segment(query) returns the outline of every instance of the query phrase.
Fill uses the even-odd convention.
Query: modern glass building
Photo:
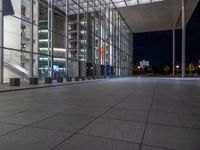
[[[115,6],[121,3],[115,3],[111,0],[0,0],[0,77],[1,83],[9,81],[9,79],[17,77],[22,80],[26,80],[33,77],[37,77],[40,79],[47,77],[57,78],[55,77],[98,77],[121,76],[126,76],[131,75],[133,54],[133,41],[132,32]]]

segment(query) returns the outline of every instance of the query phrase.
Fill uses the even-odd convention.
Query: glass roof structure
[[[89,10],[87,11],[93,10],[89,7],[94,7],[94,2],[97,9],[99,5],[109,5],[110,8],[116,8],[132,6],[137,5],[148,4],[158,2],[165,1],[163,0],[105,0],[101,1],[103,0],[53,0],[54,6],[61,8],[59,9],[65,10],[65,8],[67,5],[67,1],[68,1],[68,5],[69,5],[71,9],[72,7],[74,12],[77,8],[77,6],[78,2],[81,8],[82,6],[82,9],[86,9],[85,10],[89,8]]]
[[[125,7],[137,5],[145,4],[157,2],[164,1],[162,0],[112,0],[116,7]]]

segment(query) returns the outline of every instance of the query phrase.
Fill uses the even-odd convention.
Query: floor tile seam
[[[157,83],[153,83],[156,85],[154,85],[154,89],[152,97],[151,105],[149,109],[147,118],[145,124],[144,130],[141,141],[139,148],[139,150],[141,150],[144,139],[146,133],[147,127],[149,121],[151,110],[152,109],[154,100],[156,96],[157,88]]]
[[[171,127],[183,128],[187,129],[191,129],[200,130],[200,126],[199,128],[197,127],[191,127],[187,126],[175,125],[171,124],[159,123],[149,121],[147,124],[148,125],[157,125]],[[141,123],[146,124],[146,121],[138,121],[132,120],[122,119],[107,117],[101,117],[103,118],[111,120],[116,120],[130,122],[137,123]]]
[[[18,114],[25,112],[36,112],[47,113],[49,112],[46,112],[33,110],[26,109],[26,110],[14,112],[10,114],[4,116],[2,117],[7,117]],[[54,112],[50,112],[48,113],[53,113]],[[0,122],[1,122],[1,121],[0,120]]]
[[[56,132],[65,133],[74,134],[75,132],[76,131],[72,131],[60,129],[54,129],[46,127],[42,127],[31,125],[29,126],[25,126],[27,127],[39,129],[44,130],[52,131]]]
[[[13,92],[17,91],[15,92],[30,90],[40,89],[47,88],[59,87],[66,86],[74,85],[81,84],[93,83],[98,82],[105,82],[110,79],[105,79],[103,80],[97,80],[93,81],[79,82],[67,83],[56,85],[47,85],[35,87],[31,87],[23,88],[23,87],[16,89],[1,90],[0,89],[0,93],[4,93]]]
[[[143,110],[133,109],[119,108],[117,107],[112,110],[119,110],[126,111],[139,112],[144,113],[148,113],[148,110]]]
[[[95,135],[91,134],[81,133],[80,132],[75,135],[83,135],[89,137],[99,138],[102,139],[111,140],[117,142],[122,142],[132,144],[137,144],[139,146],[140,143],[129,141],[124,140],[116,139],[109,137]]]
[[[4,121],[0,121],[0,123],[10,125],[17,126],[21,126],[25,127],[27,125],[24,125],[16,123],[8,122]]]
[[[25,126],[21,126],[21,127],[16,129],[9,132],[5,132],[7,133],[1,135],[0,138],[0,139],[3,138],[3,137],[8,135],[19,131],[27,127]]]
[[[87,127],[98,119],[102,117],[102,116],[113,108],[117,105],[127,97],[129,96],[130,95],[123,97],[120,102],[118,102],[110,107],[101,114],[89,122],[85,125],[75,132],[73,133],[75,134],[73,134],[67,138],[62,141],[58,144],[53,147],[52,150],[54,150],[59,146],[61,145],[68,140],[77,134],[82,130]]]
[[[101,139],[110,140],[114,142],[115,141],[116,142],[120,142],[125,143],[134,144],[139,146],[140,144],[141,143],[134,142],[123,140],[115,139],[108,137],[94,135],[90,134],[82,133],[78,133],[75,135],[83,135],[89,137],[100,138]],[[173,149],[164,147],[157,146],[155,145],[145,144],[141,144],[144,146],[148,146],[158,148],[162,148],[168,150],[175,150],[177,149]]]
[[[104,116],[100,117],[107,120],[112,120],[121,121],[128,122],[137,123],[141,123],[145,124],[147,122],[145,121],[135,121],[137,120],[133,121],[135,120],[122,119],[115,118],[109,117],[102,117]]]
[[[127,111],[125,110],[130,111],[135,111],[148,112],[148,110],[140,109],[135,109],[129,108],[125,108],[119,107],[121,108],[117,107],[113,109],[121,109]]]
[[[193,116],[195,115],[190,112],[190,114],[183,113],[177,112],[169,112],[159,111],[151,110],[151,113],[155,113],[166,114],[172,115],[173,114],[179,116]]]
[[[198,117],[197,113],[196,115],[194,111],[193,113],[193,109],[192,111],[189,106],[186,106],[190,113],[191,112],[195,117],[195,118],[199,120],[200,122],[200,117]],[[199,101],[199,103],[200,103],[200,102]]]
[[[40,120],[38,120],[32,123],[26,125],[22,124],[15,123],[4,121],[0,121],[1,122],[6,124],[15,125],[27,127],[30,126],[34,127],[34,124],[38,123],[42,121],[44,121],[48,119],[58,115],[62,115],[62,113],[67,113],[67,111],[61,111],[63,112],[59,112],[53,113],[53,114],[46,117]],[[85,116],[90,117],[94,117],[96,116],[92,116],[82,115],[74,114],[74,116]],[[70,108],[69,110],[73,109],[74,108]],[[19,113],[17,112],[15,113],[13,114],[15,114]],[[37,111],[33,111],[31,112],[35,112]]]
[[[44,119],[40,119],[29,124],[23,125],[25,124],[17,124],[9,122],[5,122],[5,121],[2,123],[9,123],[7,124],[11,123],[10,124],[22,126],[27,127],[32,126],[32,125],[45,120],[55,116],[59,114],[61,112],[57,113],[56,113],[43,118]]]
[[[15,130],[13,130],[13,131],[8,133],[4,135],[3,136],[13,133],[17,132],[17,131],[27,127],[34,127],[33,124],[34,124],[41,121],[45,120],[54,116],[55,114],[54,115],[46,117],[47,118],[44,118],[41,120],[36,121],[30,124],[25,125],[23,124],[19,124],[8,122],[4,122],[0,121],[3,123],[13,125],[20,126],[22,127]],[[2,137],[1,135],[0,137]]]
[[[177,125],[173,125],[161,123],[158,123],[148,122],[147,126],[148,125],[155,125],[160,126],[171,127],[176,128],[189,129],[196,130],[200,130],[200,126],[199,128],[191,127],[183,126]]]
[[[168,148],[154,145],[148,144],[142,144],[142,146],[148,146],[158,148],[169,150],[178,150],[176,149]]]

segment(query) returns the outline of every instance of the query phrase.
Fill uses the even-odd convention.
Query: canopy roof
[[[140,5],[136,5],[128,7],[125,7],[119,8],[119,10],[121,14],[133,32],[137,33],[138,32],[149,32],[153,31],[170,30],[174,28],[175,26],[180,29],[181,27],[181,0],[165,0],[157,2]],[[186,0],[186,21],[188,22],[191,17],[193,12],[198,4],[199,0]]]

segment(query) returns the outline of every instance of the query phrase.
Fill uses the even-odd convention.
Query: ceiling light
[[[150,0],[139,0],[139,4],[143,4],[150,3]]]

